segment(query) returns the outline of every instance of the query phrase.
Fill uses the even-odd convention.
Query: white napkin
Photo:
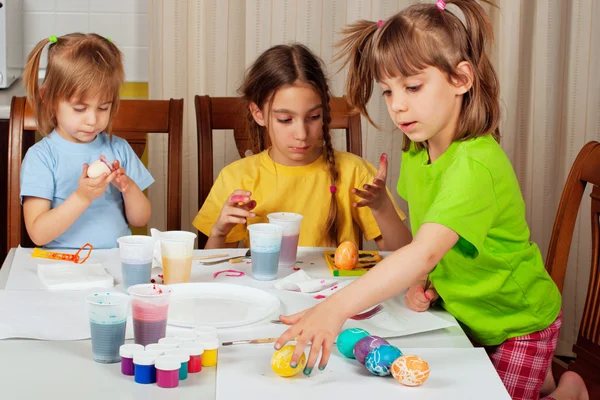
[[[274,283],[275,289],[300,292],[313,293],[329,288],[337,284],[338,280],[328,279],[312,279],[304,270],[300,270]]]
[[[82,264],[66,263],[50,263],[48,264],[38,264],[37,273],[42,283],[50,290],[82,290],[91,288],[106,287],[114,287],[114,278],[98,263],[86,263]]]

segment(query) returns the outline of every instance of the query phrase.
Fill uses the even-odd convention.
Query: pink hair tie
[[[446,2],[443,0],[438,0],[436,4],[437,8],[442,11],[445,10],[446,6]]]
[[[332,194],[336,193],[337,189],[336,186],[332,186],[334,185],[330,186],[330,191]]]
[[[377,25],[378,29],[379,29],[384,25],[384,21],[382,20],[378,20]]]

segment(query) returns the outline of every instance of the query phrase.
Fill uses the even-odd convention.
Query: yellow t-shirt
[[[323,237],[324,225],[328,216],[331,196],[330,189],[330,177],[324,156],[307,166],[285,166],[274,162],[266,150],[258,154],[238,160],[227,166],[221,171],[207,198],[193,221],[193,225],[200,231],[208,236],[220,213],[224,203],[234,190],[239,189],[252,191],[251,197],[258,204],[254,210],[256,217],[249,219],[248,224],[268,222],[267,214],[275,212],[294,212],[303,215],[299,240],[299,246],[327,246]],[[351,203],[362,200],[350,192],[352,188],[361,188],[365,184],[373,182],[376,170],[369,162],[351,153],[335,151],[335,158],[339,177],[336,186],[336,198],[338,206],[338,244],[349,239],[358,244],[360,230],[367,241],[380,236],[380,231],[369,207],[354,208]],[[226,238],[227,244],[247,239],[247,230],[245,225],[236,225]],[[405,217],[394,202],[397,211],[403,221]]]

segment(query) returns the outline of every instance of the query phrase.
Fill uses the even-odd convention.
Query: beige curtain
[[[589,140],[600,140],[600,0],[498,0],[499,10],[487,8],[493,20],[497,40],[491,52],[500,78],[504,115],[502,123],[502,145],[513,163],[528,207],[527,215],[533,240],[537,242],[545,256],[561,191],[569,169],[580,148]],[[151,0],[149,9],[150,21],[150,98],[185,98],[185,110],[183,172],[183,229],[192,230],[191,221],[197,210],[197,161],[193,96],[197,94],[216,96],[234,96],[245,70],[262,51],[275,44],[298,41],[306,44],[327,63],[330,74],[338,69],[332,62],[332,44],[339,39],[338,31],[346,24],[359,19],[386,19],[401,9],[419,1],[405,0]],[[559,348],[560,354],[570,354],[585,300],[590,261],[589,204],[586,200],[575,235],[564,291],[564,321]],[[383,127],[382,133],[363,121],[363,155],[376,166],[381,152],[389,152],[391,165],[388,186],[394,188],[399,175],[401,138],[389,120],[384,102],[375,95],[370,104],[370,112]],[[166,211],[164,203],[165,184],[166,144],[159,138],[150,138],[150,169],[159,182],[151,187],[150,196],[154,208],[152,226],[164,228]],[[215,173],[238,157],[231,132],[215,136]],[[344,72],[330,77],[335,96],[343,95]],[[343,138],[338,133],[334,141],[337,148],[343,148]],[[405,212],[407,203],[396,197]]]

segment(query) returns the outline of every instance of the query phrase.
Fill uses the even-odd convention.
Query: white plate
[[[168,324],[183,327],[206,326],[212,326],[216,328],[227,328],[248,325],[262,320],[280,311],[280,302],[278,298],[262,290],[245,286],[221,283],[185,283],[168,286],[172,291],[169,308]]]

